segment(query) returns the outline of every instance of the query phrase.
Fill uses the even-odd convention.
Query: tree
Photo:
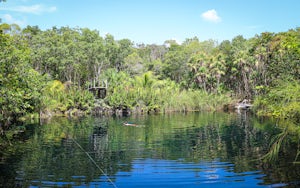
[[[186,54],[182,51],[178,50],[180,51],[169,51],[166,55],[163,62],[162,72],[164,77],[165,78],[169,77],[170,79],[175,81],[178,83],[180,83],[182,81],[184,81],[184,78],[187,72],[186,65],[187,59]]]
[[[245,39],[241,35],[236,37],[232,40],[232,47],[233,61],[231,65],[231,68],[230,73],[232,77],[231,81],[234,83],[233,88],[237,95],[243,98],[250,98],[251,96],[251,87],[249,86],[250,82],[251,65],[250,64],[251,62],[249,58],[248,52],[250,47],[248,41]]]
[[[249,55],[253,57],[253,70],[251,79],[253,83],[254,94],[257,95],[263,94],[264,90],[265,87],[269,86],[271,78],[268,75],[267,69],[270,64],[270,43],[273,39],[274,35],[275,34],[266,32],[259,35],[257,35],[249,41],[252,43],[252,49],[250,49],[250,53]]]
[[[14,43],[13,37],[6,34],[0,34],[0,100],[0,104],[1,108],[0,113],[0,121],[7,125],[16,120],[20,117],[29,113],[38,113],[41,96],[41,91],[44,82],[44,78],[37,72],[31,68],[30,63],[30,54],[29,50],[24,43]]]
[[[200,52],[198,53],[193,55],[190,59],[188,64],[190,72],[190,76],[192,80],[189,82],[191,82],[197,87],[195,88],[200,88],[204,90],[205,91],[207,91],[207,87],[209,74],[209,58],[206,53],[202,53]]]
[[[292,78],[299,79],[300,72],[299,68],[300,62],[299,60],[300,56],[300,30],[298,27],[298,29],[276,34],[270,43],[270,55],[271,59],[267,68],[268,73],[268,77],[269,76],[275,80],[280,79],[288,78]]]
[[[152,71],[155,75],[163,77],[161,76],[162,72],[162,62],[164,58],[164,57],[168,50],[166,46],[164,45],[160,45],[152,44],[150,45],[138,45],[137,52],[139,55],[140,58],[141,56],[142,63],[145,67],[145,71]]]
[[[94,30],[90,30],[86,28],[80,30],[81,35],[80,36],[79,42],[77,44],[77,61],[79,62],[78,67],[78,74],[79,72],[81,82],[88,81],[92,82],[90,81],[100,82],[100,78],[102,73],[103,73],[103,69],[107,69],[109,66],[109,62],[107,57],[106,56],[106,51],[104,43],[104,39],[100,36],[98,31]],[[85,85],[82,82],[81,85]]]
[[[119,67],[119,70],[124,70],[125,64],[124,60],[126,60],[124,59],[133,52],[132,43],[129,39],[123,39],[118,41],[119,48],[118,49],[118,63],[117,63]]]
[[[4,23],[0,25],[0,29],[1,33],[9,33],[10,29],[11,29],[10,25],[6,23]]]
[[[141,57],[140,57],[136,51],[126,57],[124,60],[124,71],[131,75],[135,75],[139,74],[144,71],[144,66],[142,61],[143,61]]]
[[[188,57],[186,53],[183,49],[183,47],[177,44],[173,43],[170,47],[168,52],[165,55],[163,61],[162,68],[163,78],[170,78],[170,79],[175,81],[178,83],[183,82],[187,73],[187,65]]]

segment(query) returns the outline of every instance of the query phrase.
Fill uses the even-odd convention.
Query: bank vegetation
[[[161,113],[173,111],[182,111],[221,110],[227,104],[232,104],[244,99],[250,99],[255,105],[255,113],[264,116],[273,116],[277,118],[288,118],[299,124],[300,110],[300,28],[278,33],[265,32],[248,39],[238,35],[232,39],[219,42],[212,40],[200,41],[197,37],[186,39],[181,45],[172,40],[166,40],[164,44],[136,44],[128,39],[117,40],[110,34],[101,37],[99,31],[86,28],[55,27],[43,31],[36,26],[28,26],[22,29],[18,25],[2,23],[0,29],[0,117],[1,127],[8,126],[17,120],[28,118],[44,118],[56,115],[66,115],[91,114],[97,111],[114,113],[118,110],[126,109],[132,113]],[[104,81],[108,83],[105,97],[97,100],[89,90],[93,83],[100,83]]]

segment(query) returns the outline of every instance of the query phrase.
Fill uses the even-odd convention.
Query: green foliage
[[[269,152],[262,158],[267,161],[271,161],[273,162],[277,160],[278,158],[279,153],[284,144],[285,141],[288,134],[287,129],[285,129],[280,133],[274,136],[271,141],[270,148]]]
[[[108,93],[106,99],[106,101],[110,106],[115,107],[122,106],[126,106],[130,107],[132,102],[128,102],[132,100],[129,96],[128,94],[130,86],[130,79],[131,79],[127,73],[123,72],[118,72],[114,69],[109,69],[104,72],[104,76],[102,77],[107,80],[109,84]]]
[[[71,83],[66,83],[64,84],[57,80],[47,82],[47,86],[43,89],[43,99],[41,103],[42,109],[41,107],[42,112],[46,114],[47,112],[49,113],[53,112],[62,114],[65,113],[70,113],[71,116],[72,110],[80,110],[85,112],[90,112],[93,106],[94,102],[94,97],[91,93],[86,90],[82,90],[74,86],[73,87]]]
[[[155,77],[152,72],[147,72],[142,75],[131,78],[126,73],[122,72],[117,73],[114,71],[109,71],[110,89],[106,99],[109,105],[114,107],[123,106],[131,108],[138,112],[142,112],[161,111],[165,112],[172,111],[188,111],[211,110],[217,110],[223,107],[223,105],[230,102],[231,98],[223,94],[210,94],[200,90],[181,90],[179,84],[177,84],[173,81],[169,80],[160,80]]]
[[[2,106],[0,115],[2,120],[11,118],[15,119],[25,114],[52,111],[63,113],[69,112],[75,109],[89,111],[93,105],[93,96],[86,90],[94,83],[99,83],[104,80],[108,80],[108,91],[104,102],[114,108],[127,107],[143,112],[156,111],[216,110],[232,99],[226,93],[237,98],[257,98],[256,103],[260,114],[299,120],[299,100],[297,96],[299,91],[300,28],[280,33],[263,33],[247,40],[242,36],[238,36],[229,41],[223,41],[219,45],[213,40],[201,41],[196,37],[187,39],[181,44],[177,44],[176,41],[168,40],[162,45],[150,45],[138,44],[134,45],[129,39],[115,40],[112,35],[100,36],[98,31],[85,28],[54,27],[43,32],[36,26],[28,26],[22,30],[17,24],[0,24],[1,35],[0,70],[1,93],[0,102]],[[66,87],[63,83],[72,83],[70,87]],[[284,80],[287,82],[278,84],[278,80]]]
[[[230,103],[232,99],[226,95],[224,94],[210,94],[206,92],[199,90],[184,90],[182,91],[177,93],[173,93],[167,102],[165,103],[164,108],[167,111],[212,111],[221,110],[225,104],[226,104]]]
[[[131,77],[142,74],[148,71],[152,71],[159,79],[170,79],[181,85],[184,89],[201,89],[211,93],[217,93],[221,91],[232,91],[238,98],[252,98],[265,92],[261,89],[257,89],[257,86],[267,87],[273,85],[274,79],[279,78],[289,78],[298,79],[299,71],[299,47],[300,41],[299,29],[276,34],[272,33],[263,33],[247,40],[242,36],[238,36],[229,41],[223,41],[219,46],[214,40],[202,41],[197,38],[186,39],[181,45],[173,41],[166,41],[164,45],[150,45],[138,44],[135,48],[130,40],[124,39],[118,41],[111,35],[107,35],[102,38],[97,31],[92,31],[88,29],[61,27],[63,28],[54,28],[41,32],[36,28],[28,28],[24,29],[23,33],[32,33],[32,37],[29,37],[30,48],[32,48],[32,61],[35,69],[42,73],[50,74],[53,79],[57,79],[63,82],[68,81],[72,81],[75,85],[86,87],[91,80],[98,80],[102,77],[104,72],[108,69],[114,68],[117,72],[122,71],[126,72]]]
[[[300,153],[299,149],[300,133],[300,127],[292,121],[284,119],[285,120],[280,120],[276,122],[276,127],[279,131],[279,132],[272,136],[270,140],[269,149],[268,153],[263,156],[262,158],[264,161],[273,163],[277,161],[280,155],[282,156],[285,153],[294,153],[295,155],[294,162],[295,164],[299,164],[299,157]],[[292,147],[295,152],[291,152],[291,149],[287,149],[287,148],[291,148]]]
[[[166,78],[166,77],[179,83],[184,80],[187,73],[187,68],[186,63],[188,58],[187,55],[182,48],[183,47],[178,47],[178,45],[173,46],[173,44],[170,48],[169,52],[165,54],[162,70],[164,78]]]
[[[44,79],[39,73],[32,69],[29,63],[30,59],[29,50],[24,43],[14,43],[13,38],[8,35],[0,33],[0,100],[0,104],[1,108],[0,113],[0,121],[6,124],[19,118],[27,113],[37,113],[39,109],[39,103],[41,98],[40,91],[43,87]]]
[[[144,67],[142,63],[143,60],[142,59],[138,54],[137,52],[133,52],[133,53],[128,55],[124,60],[124,65],[123,67],[124,71],[131,75],[137,75],[144,71]]]
[[[258,114],[263,115],[273,116],[277,118],[285,118],[292,119],[298,122],[300,122],[300,85],[299,81],[293,80],[285,80],[281,81],[278,81],[276,86],[269,88],[269,90],[266,94],[259,97],[255,100],[255,106],[257,106],[258,110]]]

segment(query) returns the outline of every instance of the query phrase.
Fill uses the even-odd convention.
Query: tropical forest
[[[116,40],[112,34],[100,35],[99,31],[86,28],[54,27],[42,31],[37,25],[22,28],[16,24],[1,23],[0,28],[0,138],[1,162],[10,161],[10,157],[26,153],[21,170],[8,171],[2,166],[0,170],[2,185],[15,185],[16,178],[12,178],[10,184],[4,184],[6,172],[24,177],[23,186],[35,185],[44,187],[48,181],[38,183],[34,179],[48,179],[65,176],[55,172],[60,168],[67,169],[64,173],[74,173],[68,164],[78,164],[76,173],[89,174],[80,183],[97,181],[95,169],[107,169],[99,172],[116,188],[119,182],[111,176],[121,169],[127,173],[135,166],[131,163],[139,163],[142,157],[147,154],[155,159],[185,159],[189,162],[195,162],[197,157],[207,159],[214,156],[222,161],[225,158],[233,162],[236,167],[235,173],[254,170],[244,160],[244,156],[252,157],[249,163],[253,162],[253,155],[257,153],[258,159],[273,159],[289,152],[289,147],[296,149],[291,160],[299,169],[300,113],[300,28],[293,28],[284,32],[264,32],[247,39],[240,34],[230,40],[218,41],[210,39],[202,41],[195,37],[185,39],[182,43],[168,39],[162,44],[151,44],[135,43],[129,39]],[[223,125],[230,122],[227,116],[217,119],[220,123],[215,124],[215,114],[226,112],[231,115],[244,112],[237,112],[236,105],[246,100],[251,105],[251,109],[246,111],[257,118],[256,124],[266,120],[272,121],[271,127],[277,131],[265,133],[260,132],[271,126],[259,126],[259,132],[247,127],[248,123],[243,124],[244,128]],[[74,141],[83,137],[87,138],[94,143],[87,148],[99,149],[92,163],[83,162],[84,154],[74,159],[76,144],[82,149],[81,145],[86,146],[87,141],[80,144]],[[179,131],[189,124],[182,123],[181,129],[170,117],[179,114],[174,119],[180,122],[184,113],[196,122],[207,122],[205,126],[201,125]],[[135,123],[144,118],[150,118],[148,123],[138,129],[129,129],[121,124],[128,118]],[[28,122],[42,124],[55,118],[61,118],[47,127],[36,126],[40,133],[33,133],[33,128],[28,129]],[[60,164],[52,172],[34,171],[43,167],[48,170],[53,167],[54,160]],[[138,145],[144,139],[145,155],[134,152],[142,146]],[[230,151],[238,152],[238,157],[234,158],[227,157],[224,153]],[[32,181],[26,181],[26,174],[37,172]],[[89,166],[97,164],[93,172],[80,167],[85,165]],[[95,127],[89,127],[90,121],[103,125],[95,131]],[[271,142],[260,145],[255,139],[259,137]],[[41,143],[53,145],[53,151],[42,144],[34,149],[28,149]],[[246,143],[237,141],[237,135],[247,138]],[[209,113],[209,116],[193,117],[195,113]],[[126,143],[127,149],[132,147],[136,150],[125,152],[122,143]],[[160,149],[156,139],[169,149]],[[291,172],[276,171],[281,177]],[[108,124],[95,122],[109,119]],[[56,181],[72,181],[65,177]],[[100,133],[111,137],[99,137]],[[246,149],[242,151],[238,149],[246,145]],[[36,177],[44,173],[50,176]],[[107,158],[103,157],[106,152],[110,153]],[[187,158],[180,155],[184,153],[188,154]],[[136,140],[129,140],[133,134]],[[77,123],[69,123],[70,118]],[[41,158],[47,163],[39,163]],[[224,137],[225,132],[232,136]],[[20,134],[25,134],[25,137],[19,138]],[[132,164],[131,168],[124,164]],[[118,118],[111,121],[110,117]],[[65,185],[57,183],[58,187]],[[175,139],[182,138],[182,142]],[[57,153],[68,152],[63,155]],[[264,170],[266,166],[261,165]]]
[[[253,101],[255,113],[262,116],[270,116],[281,119],[287,118],[298,124],[300,120],[300,65],[300,28],[278,33],[261,33],[252,38],[246,39],[242,36],[237,36],[230,41],[226,40],[219,43],[213,40],[200,41],[197,37],[186,39],[181,45],[172,40],[166,40],[163,45],[155,45],[135,44],[128,39],[117,40],[111,35],[100,36],[99,31],[82,28],[56,27],[43,31],[36,26],[28,26],[22,30],[18,25],[2,23],[0,28],[1,32],[1,61],[0,78],[1,88],[0,103],[1,107],[0,116],[1,128],[9,127],[13,123],[19,120],[30,118],[47,118],[57,115],[64,115],[68,116],[99,113],[104,114],[115,114],[119,110],[125,109],[133,113],[158,113],[198,111],[214,111],[223,110],[233,104],[244,99]],[[97,98],[88,89],[94,86],[106,85],[107,90],[104,96]]]

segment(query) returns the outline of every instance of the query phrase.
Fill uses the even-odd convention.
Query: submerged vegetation
[[[261,115],[273,116],[277,118],[290,119],[299,125],[300,108],[299,89],[300,29],[295,29],[280,33],[263,33],[247,40],[241,36],[218,43],[213,40],[199,41],[197,37],[186,39],[181,45],[169,39],[162,45],[135,44],[128,39],[116,40],[112,35],[100,36],[98,31],[85,28],[56,27],[43,31],[36,26],[28,26],[22,30],[18,25],[2,23],[0,27],[0,119],[1,125],[7,126],[17,120],[27,117],[47,117],[55,114],[68,115],[92,113],[94,108],[101,108],[112,111],[125,108],[136,113],[149,113],[154,112],[216,110],[222,109],[225,104],[229,104],[246,98],[254,100],[257,112]],[[108,86],[105,98],[95,101],[94,96],[88,90],[93,83],[99,83],[107,80]]]

